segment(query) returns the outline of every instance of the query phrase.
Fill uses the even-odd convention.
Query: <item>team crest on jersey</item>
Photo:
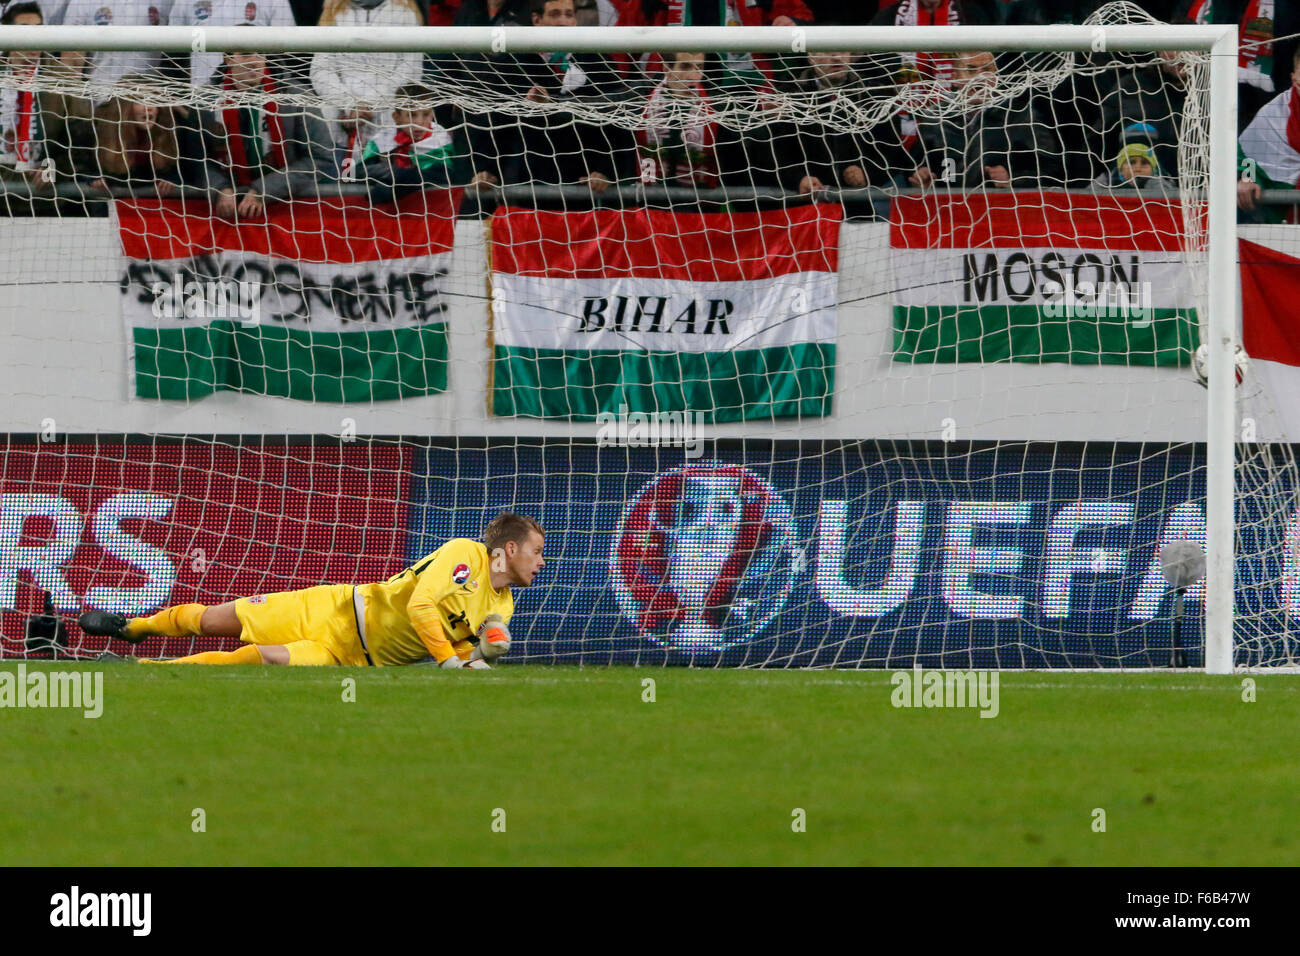
[[[465,584],[469,579],[471,568],[467,565],[462,563],[457,565],[452,573],[452,578],[455,583],[459,585]]]
[[[248,2],[245,7],[245,20],[251,22],[255,20],[257,15],[257,4],[253,2]]]
[[[257,595],[249,598],[249,604],[264,604],[266,601],[266,597],[262,595]]]
[[[112,23],[113,16],[111,8],[105,6],[97,9],[93,18],[95,24],[99,26],[106,26]]]
[[[161,18],[159,10],[156,6],[150,6],[148,9],[148,19],[150,25],[157,26],[161,24]]]
[[[211,16],[212,10],[212,5],[210,0],[199,0],[194,5],[193,10],[193,14],[195,22],[202,22],[206,20]]]

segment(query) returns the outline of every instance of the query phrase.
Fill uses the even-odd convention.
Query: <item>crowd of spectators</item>
[[[741,55],[689,50],[670,55],[331,53],[308,55],[63,51],[57,54],[16,51],[0,55],[11,78],[40,80],[38,92],[12,82],[0,87],[0,180],[26,183],[35,195],[54,182],[74,182],[91,189],[209,197],[219,216],[257,217],[272,202],[320,194],[327,184],[361,184],[376,203],[431,186],[464,185],[477,197],[507,186],[576,185],[602,195],[612,186],[659,185],[694,191],[725,187],[735,194],[816,194],[831,188],[1069,188],[1172,191],[1178,179],[1176,128],[1185,97],[1183,65],[1172,55],[1147,64],[1074,71],[1055,89],[1035,89],[1010,98],[995,96],[1000,74],[1023,65],[1016,55],[980,53]],[[162,0],[6,0],[3,24],[287,26],[306,23],[337,27],[663,25],[685,22],[748,25],[852,24],[916,25],[1079,23],[1100,4],[1087,0],[907,0],[891,4],[771,0],[323,0]],[[1143,4],[1153,15],[1176,22],[1238,23],[1244,41],[1238,67],[1240,125],[1259,156],[1244,155],[1238,205],[1253,216],[1261,188],[1297,185],[1267,174],[1285,168],[1274,161],[1269,105],[1300,90],[1291,70],[1300,10],[1271,0],[1178,0]],[[933,111],[898,109],[864,130],[855,119],[886,95],[924,80],[960,95],[964,108],[937,119]],[[170,105],[166,90],[184,82],[207,89],[215,109]],[[59,79],[83,80],[105,96],[73,96]],[[721,109],[748,109],[755,119],[743,124],[718,122]],[[641,117],[636,124],[604,122],[601,115],[630,107]],[[481,109],[440,93],[479,88]],[[806,107],[798,120],[776,104],[790,92]],[[501,98],[545,108],[504,111],[492,108]]]

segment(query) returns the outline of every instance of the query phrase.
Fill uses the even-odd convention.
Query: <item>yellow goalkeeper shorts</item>
[[[368,662],[359,638],[353,604],[353,585],[324,585],[300,590],[275,593],[240,599],[235,602],[235,612],[242,625],[241,641],[262,645],[289,645],[309,641],[322,647],[334,658],[331,662],[321,655],[301,653],[309,648],[298,648],[298,654],[291,653],[291,662],[309,664],[336,663],[347,666],[366,666]]]

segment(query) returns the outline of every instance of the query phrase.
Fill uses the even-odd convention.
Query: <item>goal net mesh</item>
[[[1204,326],[1207,274],[1208,56],[1189,52],[1093,52],[458,54],[8,54],[0,82],[5,112],[6,247],[0,255],[0,317],[8,379],[0,453],[0,643],[4,656],[127,652],[76,629],[77,612],[94,607],[131,615],[333,583],[367,583],[401,571],[453,537],[475,538],[500,510],[531,514],[547,528],[547,568],[515,597],[513,662],[885,667],[1202,667],[1203,589],[1196,584],[1178,602],[1160,568],[1169,541],[1205,541],[1205,401],[1192,361]],[[1238,394],[1264,411],[1238,447],[1236,663],[1294,664],[1288,609],[1297,602],[1294,460],[1249,369]],[[229,638],[150,639],[137,652],[156,657],[234,646]],[[1153,23],[1135,6],[1102,7],[1090,24]]]

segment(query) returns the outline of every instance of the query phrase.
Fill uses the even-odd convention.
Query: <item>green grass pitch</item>
[[[428,669],[156,668],[125,663],[77,666],[104,671],[104,712],[98,720],[70,710],[1,709],[6,813],[0,815],[0,865],[930,864],[1237,865],[1294,863],[1300,843],[1294,820],[1294,748],[1300,725],[1300,681],[1285,675],[1257,676],[1257,702],[1242,702],[1242,678],[1177,673],[1002,674],[999,716],[981,720],[976,710],[894,709],[887,671],[784,672],[510,666],[473,674]],[[1106,810],[1106,832],[1093,832],[1094,807]],[[654,678],[656,701],[643,703],[642,680]],[[355,678],[355,703],[343,701],[343,679]],[[806,832],[791,829],[796,807],[806,813]],[[195,808],[205,811],[206,832],[191,828]],[[504,810],[505,833],[492,830],[496,809]]]

